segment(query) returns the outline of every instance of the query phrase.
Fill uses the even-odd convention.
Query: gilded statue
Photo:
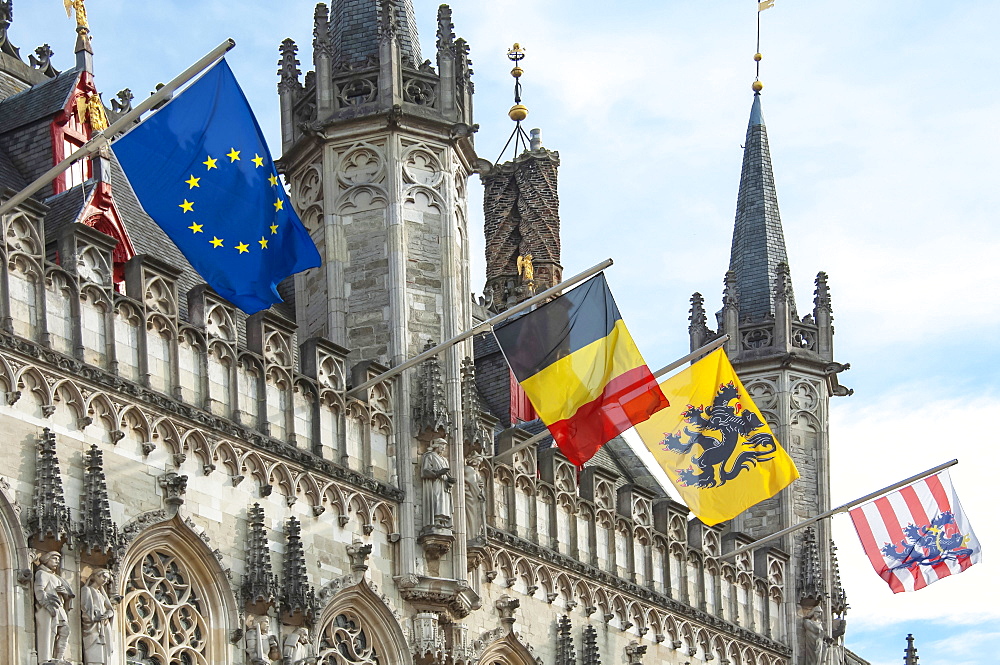
[[[85,0],[64,0],[64,4],[68,17],[73,15],[75,13],[77,28],[89,29],[89,25],[85,5]]]
[[[531,253],[521,256],[520,254],[517,258],[517,265],[518,273],[522,278],[524,282],[528,283],[532,282],[534,278],[533,259],[533,255]]]

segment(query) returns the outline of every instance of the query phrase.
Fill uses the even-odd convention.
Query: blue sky
[[[914,632],[924,664],[987,665],[1000,649],[998,586],[992,557],[997,523],[988,489],[996,476],[992,425],[1000,420],[997,329],[1000,322],[1000,299],[994,284],[1000,241],[995,233],[1000,196],[996,26],[1000,24],[1000,2],[946,3],[778,0],[763,17],[762,101],[799,312],[811,310],[813,280],[819,269],[828,272],[836,323],[836,358],[853,366],[841,380],[857,392],[832,407],[833,501],[840,503],[952,458],[960,458],[951,475],[986,552],[984,564],[916,593],[893,596],[869,567],[846,516],[833,519],[850,604],[848,645],[877,665],[901,663],[905,634]],[[651,366],[660,367],[687,351],[687,301],[694,290],[704,293],[708,311],[718,310],[730,246],[743,142],[752,99],[756,1],[697,2],[558,0],[453,1],[455,31],[471,43],[476,89],[477,150],[494,161],[513,127],[505,112],[512,102],[507,49],[515,40],[526,46],[524,98],[531,113],[525,125],[542,128],[545,145],[561,154],[560,187],[565,272],[570,275],[610,256],[617,262],[607,275],[629,327]],[[287,36],[298,42],[303,69],[309,69],[313,2],[265,2],[88,0],[98,84],[106,100],[127,86],[140,98],[229,36],[239,44],[229,57],[275,153],[279,152],[276,86],[277,46]],[[59,0],[16,0],[10,37],[25,56],[44,41],[53,46],[57,69],[71,66],[74,32]],[[415,0],[425,58],[433,56],[436,3]],[[480,188],[473,178],[471,227],[481,256]],[[483,283],[481,258],[472,283]]]

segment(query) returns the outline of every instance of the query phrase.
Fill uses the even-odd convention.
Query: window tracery
[[[124,601],[125,654],[128,660],[150,665],[208,665],[208,627],[204,616],[205,606],[198,591],[191,582],[191,576],[179,557],[171,553],[157,549],[148,553],[134,565],[129,573]]]
[[[318,662],[322,665],[380,665],[379,656],[374,645],[363,628],[361,618],[352,612],[346,611],[337,615],[332,621],[328,623],[321,638],[319,658]]]

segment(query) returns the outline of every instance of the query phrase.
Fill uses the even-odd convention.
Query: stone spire
[[[451,420],[448,410],[444,381],[439,357],[435,355],[422,362],[418,368],[418,378],[419,394],[414,415],[416,431],[437,433],[437,435],[443,435],[447,433]],[[424,348],[425,351],[434,347],[433,341],[428,340]]]
[[[282,582],[280,603],[281,609],[281,621],[287,625],[311,625],[315,616],[317,604],[313,587],[309,584],[302,542],[300,534],[301,528],[299,521],[294,517],[290,517],[286,523],[285,531],[286,539],[286,546],[283,558]]]
[[[264,615],[276,600],[278,589],[277,577],[272,573],[270,549],[264,521],[264,509],[256,502],[248,511],[248,528],[246,550],[246,568],[241,587],[241,593],[247,613],[257,615]]]
[[[822,563],[821,563],[815,528],[810,526],[804,529],[801,548],[800,565],[797,583],[797,593],[799,603],[805,606],[813,606],[822,601],[827,596]]]
[[[904,665],[918,665],[919,659],[916,648],[914,645],[914,638],[912,634],[908,634],[906,639],[907,641],[907,647],[904,651]]]
[[[774,314],[773,286],[778,275],[778,265],[788,261],[780,218],[765,124],[761,113],[760,94],[755,92],[745,143],[729,270],[734,270],[739,297],[741,319],[762,319]],[[795,307],[789,284],[788,296],[794,317]]]
[[[77,541],[83,560],[95,566],[107,567],[109,563],[117,559],[124,550],[124,541],[111,517],[106,478],[103,468],[102,452],[93,444],[85,456],[84,490],[81,511],[82,522]]]
[[[597,632],[593,625],[589,624],[584,628],[583,636],[582,665],[601,665],[601,661],[597,639]]]
[[[56,444],[55,435],[46,427],[37,447],[36,457],[35,482],[32,505],[27,522],[27,526],[32,547],[45,551],[58,551],[70,540],[71,532],[70,513],[65,503],[58,459],[56,453]]]
[[[571,632],[572,628],[571,620],[568,615],[561,615],[558,620],[556,650],[555,665],[576,665],[576,653]]]

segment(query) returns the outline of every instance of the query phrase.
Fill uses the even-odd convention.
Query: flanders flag
[[[759,411],[746,392],[723,350],[719,349],[661,384],[662,391],[674,405],[662,411],[636,427],[636,431],[657,460],[687,505],[700,520],[709,526],[731,519],[753,505],[773,496],[800,476],[793,461],[779,444]]]
[[[578,466],[590,459],[604,443],[623,431],[645,420],[668,404],[624,324],[602,273],[576,288],[521,317],[497,327],[494,332],[512,370],[538,414],[567,458]]]

